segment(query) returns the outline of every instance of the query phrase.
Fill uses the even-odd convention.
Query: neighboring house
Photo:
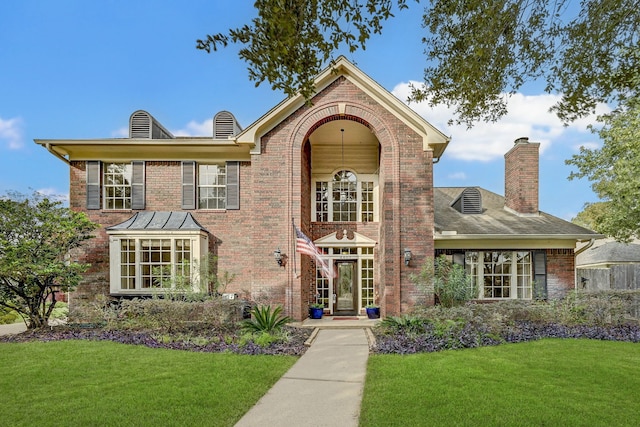
[[[634,240],[628,243],[617,242],[613,239],[609,238],[598,241],[594,244],[579,249],[579,253],[576,257],[576,265],[579,288],[592,291],[609,290],[640,289],[640,240]]]
[[[296,320],[307,317],[309,303],[319,301],[333,315],[353,315],[372,303],[380,303],[384,314],[399,314],[413,307],[419,294],[410,276],[437,253],[445,253],[464,263],[481,285],[483,299],[530,298],[536,295],[533,283],[553,298],[574,287],[574,250],[577,241],[600,237],[595,233],[537,211],[537,144],[519,140],[507,165],[506,208],[500,197],[480,189],[433,189],[433,168],[446,149],[450,139],[343,57],[316,78],[317,93],[309,106],[300,95],[286,99],[244,130],[228,111],[214,116],[213,137],[175,137],[144,110],[131,115],[129,139],[35,140],[70,166],[70,206],[103,225],[80,259],[93,264],[76,293],[76,302],[101,294],[117,298],[152,294],[168,278],[195,269],[196,261],[210,254],[216,255],[218,272],[236,274],[226,291],[254,298],[266,295]],[[296,227],[309,237],[324,255],[337,277],[324,276],[312,257],[296,253]]]

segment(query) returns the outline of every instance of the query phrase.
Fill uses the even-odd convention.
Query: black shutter
[[[534,271],[534,280],[533,295],[534,299],[547,299],[547,280],[546,257],[546,251],[533,251]]]
[[[101,179],[100,172],[100,161],[86,161],[86,201],[87,209],[90,210],[100,209],[101,205],[100,190],[101,189],[100,184]]]
[[[240,205],[239,172],[239,161],[230,161],[226,163],[226,173],[227,177],[226,192],[226,209],[231,210],[236,210],[240,209]]]
[[[195,169],[196,165],[196,161],[182,161],[182,209],[196,209],[196,184],[195,180],[196,176]]]
[[[132,203],[131,208],[137,210],[145,210],[145,161],[132,161],[132,180],[131,184],[132,188]]]

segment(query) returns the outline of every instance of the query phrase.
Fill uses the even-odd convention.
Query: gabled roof
[[[423,149],[433,149],[435,158],[439,158],[443,153],[450,139],[404,103],[364,73],[342,55],[332,65],[326,68],[315,80],[316,93],[320,92],[336,80],[343,76],[384,107],[417,133],[423,137]],[[236,142],[240,144],[256,144],[252,153],[260,154],[260,138],[305,104],[305,98],[299,94],[287,98],[249,126],[237,136]]]
[[[609,241],[600,245],[594,245],[578,255],[576,259],[576,266],[580,267],[595,266],[605,266],[615,264],[640,263],[640,244],[636,243],[629,243],[629,244],[612,241]]]
[[[455,187],[434,187],[435,226],[435,240],[472,240],[476,239],[489,240],[574,240],[602,239],[602,235],[552,215],[542,212],[537,215],[520,215],[504,208],[505,204],[505,198],[488,190],[476,187],[480,192],[482,199],[482,214],[464,214],[454,208],[452,204],[466,188]]]
[[[119,224],[111,226],[106,228],[107,232],[124,231],[207,231],[193,217],[191,213],[178,211],[173,212],[153,211],[136,212],[131,218]]]

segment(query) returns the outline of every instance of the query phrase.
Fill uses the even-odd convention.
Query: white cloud
[[[575,151],[579,151],[581,147],[584,147],[585,149],[594,150],[601,148],[601,144],[596,142],[590,141],[588,142],[582,142],[579,144],[574,145],[573,147]]]
[[[171,132],[176,136],[202,136],[213,137],[213,119],[211,118],[199,123],[193,120],[188,123],[184,129],[176,130]]]
[[[452,173],[447,176],[448,179],[457,180],[463,180],[467,179],[467,175],[463,172],[454,172],[456,173]]]
[[[464,125],[448,125],[448,121],[454,117],[453,109],[442,105],[431,107],[425,102],[409,104],[411,108],[444,133],[453,138],[447,149],[447,156],[462,160],[487,162],[503,156],[511,147],[516,139],[527,136],[531,142],[540,142],[540,153],[544,152],[552,143],[557,141],[568,131],[587,133],[586,124],[594,122],[596,116],[592,115],[565,127],[557,116],[548,110],[561,99],[559,95],[545,94],[531,96],[517,93],[508,98],[508,114],[496,123],[478,122],[470,130]],[[392,93],[402,100],[406,100],[410,93],[410,85],[420,85],[419,81],[397,84]],[[606,106],[598,106],[597,114],[608,111]]]
[[[68,204],[70,198],[68,192],[62,192],[54,188],[50,187],[46,188],[37,189],[36,192],[48,197],[51,199],[60,201]]]
[[[129,136],[129,128],[127,127],[123,127],[111,132],[111,136],[114,138],[128,138]]]
[[[0,144],[5,145],[12,150],[17,150],[23,147],[24,145],[22,133],[22,120],[19,118],[14,118],[5,120],[0,117]]]

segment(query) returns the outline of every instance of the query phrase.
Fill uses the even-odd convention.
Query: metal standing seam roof
[[[168,212],[160,211],[145,211],[135,213],[131,218],[121,223],[106,228],[107,231],[183,231],[206,231],[189,212],[175,211]]]
[[[480,238],[484,236],[510,236],[515,239],[520,238],[533,238],[538,235],[547,238],[575,238],[586,239],[593,238],[597,239],[603,236],[595,232],[549,214],[540,211],[538,215],[520,215],[505,209],[505,198],[493,192],[477,187],[482,197],[482,214],[463,214],[450,205],[466,189],[463,187],[435,187],[434,192],[435,218],[435,230],[437,235],[446,232],[455,232],[457,236],[476,236]]]

